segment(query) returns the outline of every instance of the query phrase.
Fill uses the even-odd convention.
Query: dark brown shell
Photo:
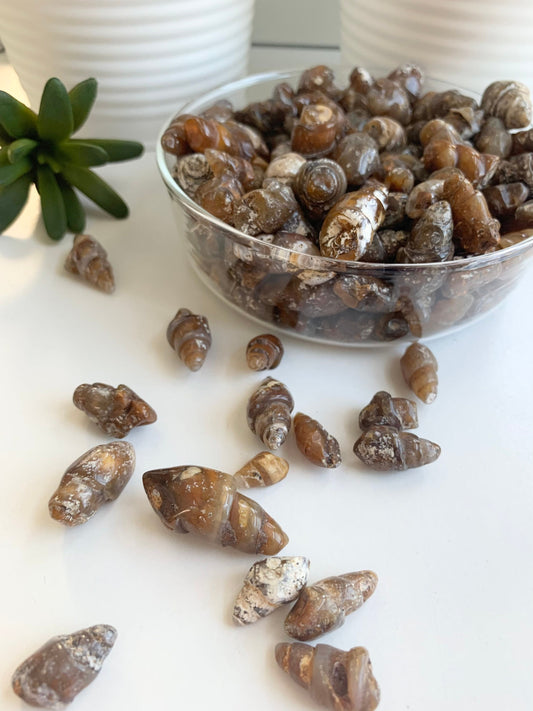
[[[12,678],[12,686],[15,693],[27,703],[32,706],[48,708],[56,711],[68,704],[95,679],[100,671],[104,661],[115,643],[117,632],[112,626],[101,624],[77,631],[70,634],[53,637],[22,663],[15,671]]]
[[[368,405],[361,410],[359,417],[359,426],[363,431],[375,426],[389,426],[401,430],[418,428],[418,422],[417,407],[414,401],[404,398],[393,398],[387,391],[379,391],[374,396]]]
[[[326,158],[306,161],[299,170],[294,182],[294,188],[295,194],[300,203],[306,210],[310,218],[316,220],[322,218],[325,214],[344,194],[347,188],[347,180],[343,169],[337,162]]]

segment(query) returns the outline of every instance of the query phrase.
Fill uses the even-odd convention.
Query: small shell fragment
[[[288,635],[301,641],[309,641],[341,626],[344,622],[346,616],[359,608],[375,591],[378,580],[377,575],[372,571],[365,570],[327,578],[303,589],[296,603],[287,616],[285,623],[285,630]]]
[[[334,711],[374,711],[380,702],[380,689],[373,675],[372,666],[367,650],[362,647],[355,647],[346,652],[329,645],[319,644],[315,647],[301,642],[279,643],[274,650],[277,664],[298,684],[309,691],[312,699],[322,706]]]
[[[262,371],[276,368],[281,361],[284,351],[283,346],[279,338],[272,334],[261,334],[251,339],[248,344],[246,350],[246,359],[248,367],[255,371]]]
[[[207,353],[211,347],[212,339],[208,322],[205,316],[194,314],[186,308],[180,308],[168,326],[167,331],[167,339],[172,348],[177,352],[179,357],[192,372],[199,370],[204,363]]]
[[[52,638],[20,665],[15,671],[12,678],[13,691],[29,705],[60,711],[96,678],[106,657],[115,643],[117,632],[111,625],[96,625],[67,635],[62,635]]]
[[[112,293],[115,289],[115,284],[113,270],[107,256],[107,252],[95,238],[86,234],[77,234],[74,238],[73,246],[65,261],[65,268],[68,272],[78,275],[89,284],[106,293]]]
[[[74,526],[84,523],[93,516],[103,503],[115,500],[121,493],[132,476],[135,465],[135,451],[133,445],[124,441],[99,445],[89,450],[68,467],[56,491],[52,496],[48,505],[49,511],[52,518],[68,526]]]
[[[252,623],[268,615],[282,605],[294,601],[307,581],[309,569],[309,560],[301,555],[291,557],[272,557],[259,561],[252,566],[245,578],[243,586],[236,599],[233,612],[233,619],[235,623],[244,625]]]
[[[297,413],[294,417],[294,431],[297,445],[302,454],[315,465],[327,468],[334,468],[340,465],[341,461],[341,457],[339,444],[335,437],[329,434],[321,424],[316,420],[302,413]]]
[[[290,466],[286,460],[270,452],[265,451],[256,455],[235,473],[234,478],[238,481],[237,488],[249,488],[266,487],[274,485],[286,477]]]
[[[438,364],[434,355],[428,347],[418,342],[410,345],[405,352],[400,361],[403,376],[406,382],[418,398],[427,404],[431,403],[436,399],[438,388],[438,375],[437,377]]]
[[[134,427],[150,424],[156,421],[157,416],[154,410],[128,386],[121,384],[117,387],[101,383],[82,384],[77,387],[73,395],[73,403],[82,411],[107,434],[113,437],[122,438]]]

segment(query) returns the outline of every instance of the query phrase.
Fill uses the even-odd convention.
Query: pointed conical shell
[[[360,607],[374,593],[378,580],[377,575],[372,571],[360,571],[327,578],[303,589],[296,603],[289,613],[285,621],[285,630],[288,635],[302,641],[307,641],[315,639],[323,634],[339,627],[343,624],[346,616]]]
[[[52,638],[20,665],[13,674],[12,683],[14,692],[30,705],[43,707],[58,711],[73,700],[77,694],[93,681],[98,674],[104,661],[114,644],[117,634],[115,629],[108,625],[96,625],[67,635],[63,635]]]
[[[261,334],[251,339],[246,348],[246,359],[249,368],[255,371],[261,371],[276,368],[279,364],[283,355],[284,350],[281,342],[279,338],[272,334]]]
[[[418,342],[409,346],[402,357],[400,361],[403,376],[406,382],[418,398],[427,404],[431,403],[436,399],[438,388],[438,375],[437,377],[438,364],[434,355],[428,347]]]
[[[167,339],[171,347],[177,352],[179,357],[190,370],[195,372],[202,367],[212,343],[212,338],[207,318],[193,313],[187,309],[180,308],[168,326],[167,331]]]
[[[263,442],[269,449],[278,449],[285,441],[291,426],[291,413],[294,407],[294,401],[289,391],[285,385],[276,379],[269,377],[261,382],[259,386],[250,397],[247,409],[247,420],[250,428]]]
[[[411,433],[399,431],[395,428],[386,426],[378,426],[367,429],[356,442],[354,446],[354,452],[362,461],[373,469],[382,471],[401,470],[422,466],[433,462],[439,457],[441,450],[440,446],[428,440],[418,437]]]
[[[301,555],[291,557],[271,557],[255,563],[250,569],[244,581],[243,586],[236,599],[233,612],[233,620],[239,624],[250,624],[268,615],[282,605],[294,601],[307,581],[309,566],[309,560]]]
[[[315,647],[299,642],[294,643],[281,643],[276,646],[275,653],[277,664],[297,683],[304,688],[308,689],[311,696],[317,703],[333,711],[374,711],[379,704],[380,690],[372,671],[372,667],[367,650],[362,647],[355,647],[346,652],[328,645],[319,644]]]
[[[107,257],[107,253],[100,243],[90,235],[82,234],[75,235],[73,246],[65,261],[65,269],[71,273],[78,275],[88,283],[100,290],[106,293],[112,293],[115,289],[115,284],[113,270],[111,265]]]
[[[223,546],[230,546],[247,553],[275,555],[287,544],[288,538],[281,528],[258,503],[236,491],[236,482],[232,476],[216,470],[190,465],[149,471],[143,475],[143,484],[150,503],[165,526],[173,531],[183,533],[195,533]]]

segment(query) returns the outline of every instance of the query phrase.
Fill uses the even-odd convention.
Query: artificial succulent
[[[76,190],[81,192],[105,211],[118,219],[128,216],[128,207],[119,195],[98,175],[89,168],[137,157],[144,151],[142,144],[132,141],[100,139],[75,139],[71,136],[84,124],[96,99],[97,81],[92,78],[82,81],[68,92],[60,79],[52,78],[45,85],[38,114],[4,91],[0,92],[0,234],[6,229],[22,210],[27,200],[31,184],[34,182],[39,193],[44,224],[48,235],[55,240],[61,239],[67,231],[78,233],[83,231],[85,226],[85,212]]]

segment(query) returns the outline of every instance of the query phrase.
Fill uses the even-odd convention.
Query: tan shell
[[[435,400],[438,390],[438,375],[437,377],[438,364],[434,355],[428,347],[418,342],[410,345],[405,352],[400,361],[403,377],[408,385],[418,398],[427,404],[431,403]]]
[[[179,357],[190,370],[195,372],[201,368],[204,363],[212,342],[211,334],[207,317],[191,313],[188,309],[180,308],[168,326],[167,331],[167,339],[172,348],[177,352]]]
[[[85,234],[79,234],[74,237],[73,246],[65,261],[65,269],[71,273],[78,275],[88,283],[100,290],[106,293],[112,293],[115,289],[115,281],[112,267],[107,257],[107,253],[100,243],[92,236]]]

